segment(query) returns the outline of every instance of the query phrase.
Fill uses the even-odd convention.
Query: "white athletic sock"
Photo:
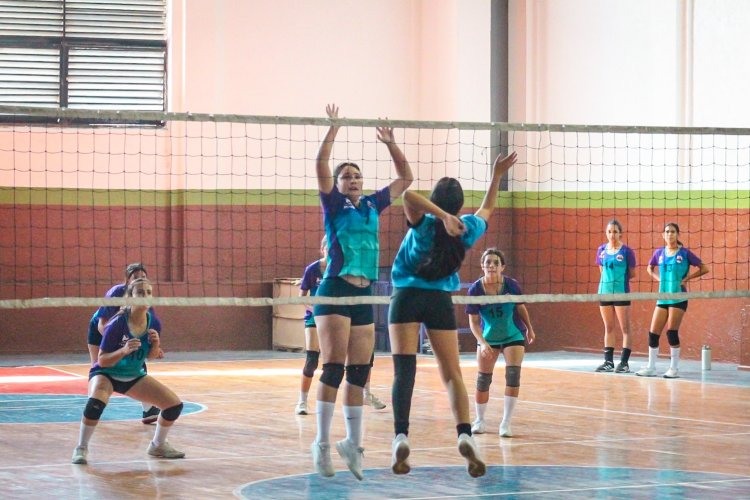
[[[670,360],[670,368],[677,370],[678,369],[680,353],[680,347],[671,347],[670,350],[671,357]]]
[[[648,368],[654,370],[656,367],[656,362],[658,355],[659,350],[657,346],[656,348],[649,347],[648,358]]]
[[[488,405],[488,403],[476,403],[475,401],[476,415],[477,420],[484,420],[485,416],[486,409]]]
[[[168,433],[172,426],[164,426],[161,424],[161,420],[157,420],[156,430],[154,434],[153,441],[154,445],[158,446],[162,445],[166,441]]]
[[[518,399],[518,397],[509,396],[505,395],[504,398],[504,407],[502,423],[509,423],[512,417],[513,412]]]
[[[301,390],[299,398],[299,402],[307,402],[308,396],[308,392],[302,392]]]
[[[142,402],[142,407],[144,412],[148,411],[149,410],[152,408],[152,405],[148,403],[144,402]]]
[[[318,400],[316,403],[317,429],[317,435],[316,442],[328,444],[330,441],[330,430],[335,407],[335,402],[327,402]]]
[[[345,423],[347,438],[355,445],[359,447],[362,441],[361,436],[362,438],[363,406],[349,406],[343,405],[343,412],[345,419]]]
[[[97,426],[90,426],[85,424],[81,422],[80,426],[78,447],[88,447],[89,442]]]

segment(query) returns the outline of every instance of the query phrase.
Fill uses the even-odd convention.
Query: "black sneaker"
[[[595,371],[598,372],[611,372],[614,370],[614,366],[613,362],[607,361],[606,361],[597,367]]]
[[[149,410],[142,413],[142,424],[155,424],[158,419],[160,413],[160,409],[154,406],[152,406]]]
[[[624,362],[619,362],[615,369],[615,373],[629,373],[630,371],[628,363]]]

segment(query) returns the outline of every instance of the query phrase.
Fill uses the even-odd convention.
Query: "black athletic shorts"
[[[601,301],[599,305],[603,307],[612,306],[629,306],[631,305],[631,301]]]
[[[100,372],[96,372],[94,373],[90,373],[89,378],[90,379],[97,375],[101,375],[107,378],[112,384],[114,392],[122,394],[126,394],[138,381],[142,379],[145,375],[140,376],[132,380],[128,381],[123,381],[117,380],[108,374]]]
[[[456,330],[457,326],[454,307],[450,292],[410,287],[395,288],[390,302],[389,313],[389,324],[412,323],[423,323],[428,329],[447,330]]]
[[[514,346],[525,346],[527,341],[523,340],[518,340],[516,341],[512,341],[507,343],[495,345],[496,344],[490,344],[490,346],[494,349],[498,349],[502,351],[504,348]]]
[[[675,308],[680,309],[684,311],[687,311],[688,305],[688,301],[682,301],[682,302],[667,304],[657,304],[657,307],[664,309]]]

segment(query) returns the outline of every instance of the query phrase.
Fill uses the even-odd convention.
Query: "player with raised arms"
[[[328,264],[317,292],[318,297],[372,296],[372,282],[378,278],[379,251],[379,215],[410,186],[413,180],[412,171],[403,153],[395,142],[392,127],[377,127],[377,137],[388,149],[395,167],[396,179],[371,195],[364,195],[362,174],[359,165],[348,161],[340,164],[331,172],[329,161],[339,126],[333,124],[328,130],[320,147],[316,164],[316,169],[328,246]],[[323,370],[318,386],[316,407],[317,423],[317,436],[311,447],[314,465],[319,474],[328,478],[335,474],[330,455],[330,430],[339,386],[345,378],[343,406],[347,438],[336,443],[336,449],[356,478],[362,480],[362,421],[363,389],[368,379],[374,346],[374,319],[373,308],[371,304],[338,305],[315,304],[314,313],[318,331]],[[338,118],[338,107],[332,104],[325,108],[330,119]]]
[[[395,438],[392,443],[392,471],[397,474],[407,474],[411,469],[409,463],[410,447],[408,439],[411,404],[416,374],[416,356],[420,327],[424,325],[444,383],[456,425],[458,451],[467,460],[467,471],[473,478],[485,475],[486,467],[480,456],[478,447],[472,436],[468,397],[460,368],[456,317],[451,294],[460,289],[459,271],[466,252],[486,231],[495,206],[500,180],[516,161],[516,154],[512,153],[506,157],[498,156],[493,165],[490,183],[480,207],[475,214],[458,215],[464,204],[463,189],[456,178],[444,177],[435,184],[429,199],[413,191],[404,192],[404,210],[409,228],[398,251],[392,269],[393,293],[389,310],[389,334],[393,354],[394,372],[392,399]]]

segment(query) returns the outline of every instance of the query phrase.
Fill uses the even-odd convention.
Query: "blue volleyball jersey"
[[[99,345],[101,342],[101,334],[98,328],[100,318],[107,322],[120,310],[120,306],[100,306],[90,319],[88,336],[89,342],[93,345]],[[117,298],[124,297],[127,289],[127,284],[120,283],[115,285],[106,292],[104,298]],[[156,318],[156,311],[152,307],[149,312]]]
[[[107,321],[115,315],[119,310],[121,306],[100,306],[92,317],[92,320],[102,318]],[[106,298],[117,298],[124,297],[127,288],[126,284],[121,283],[115,285],[106,292],[104,296]]]
[[[467,314],[480,314],[483,338],[491,345],[506,344],[510,342],[525,340],[525,336],[527,329],[518,312],[517,305],[523,303],[496,303],[492,304],[467,304],[465,310]],[[503,282],[499,295],[522,295],[521,289],[517,281],[504,275]],[[468,292],[468,296],[487,296],[481,278],[471,285]]]
[[[389,185],[371,195],[360,197],[360,204],[358,208],[334,186],[330,194],[320,193],[324,219],[324,224],[328,242],[327,267],[325,273],[326,278],[345,275],[360,276],[374,281],[378,278],[379,250],[379,214],[391,204]]]
[[[147,311],[147,326],[145,332],[130,332],[128,325],[128,312],[115,317],[106,325],[100,349],[102,352],[109,353],[114,352],[123,347],[131,338],[138,338],[141,342],[140,348],[124,357],[113,366],[109,367],[102,367],[96,362],[91,370],[91,374],[105,373],[117,380],[126,381],[132,380],[146,374],[145,364],[152,347],[148,334],[148,329],[153,329],[160,333],[161,329],[160,321],[152,312]]]
[[[316,261],[308,265],[305,269],[300,285],[300,290],[305,291],[309,291],[309,295],[312,296],[316,295],[319,286],[322,280],[322,276],[320,260],[316,260]],[[304,319],[305,321],[309,320],[313,315],[312,311],[306,309]]]
[[[435,225],[438,220],[431,214],[426,214],[417,224],[409,229],[401,244],[392,267],[391,279],[394,287],[413,287],[432,290],[455,291],[460,290],[460,280],[457,272],[435,281],[429,281],[416,275],[415,272],[417,267],[429,253],[432,247],[435,236]],[[485,232],[487,228],[487,221],[473,214],[468,214],[460,217],[466,229],[461,239],[467,249],[471,247]]]
[[[602,269],[598,290],[599,294],[630,293],[629,278],[629,270],[635,268],[636,264],[635,254],[630,248],[623,244],[617,252],[611,253],[607,251],[607,244],[605,243],[599,247],[597,251],[596,262]]]
[[[685,247],[680,246],[674,255],[669,256],[666,252],[666,247],[659,248],[654,253],[649,262],[649,266],[658,267],[660,279],[659,282],[659,293],[672,293],[685,292],[686,288],[681,283],[689,271],[690,266],[700,267],[702,263],[701,259]],[[657,304],[671,304],[683,302],[684,299],[666,299],[662,300],[657,300]]]

